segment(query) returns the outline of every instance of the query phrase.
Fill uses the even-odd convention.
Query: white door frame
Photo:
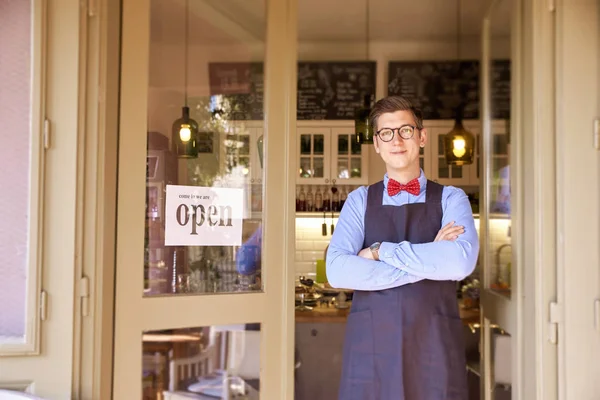
[[[83,132],[80,128],[80,73],[85,62],[80,59],[80,39],[86,36],[80,32],[80,3],[74,0],[46,1],[31,0],[34,15],[32,22],[34,46],[32,56],[32,71],[34,75],[32,106],[32,143],[41,142],[45,148],[44,155],[31,165],[39,169],[38,178],[41,182],[40,208],[31,214],[41,228],[37,239],[31,242],[40,257],[39,276],[30,276],[31,281],[38,283],[35,288],[33,309],[28,309],[28,318],[34,319],[33,346],[26,352],[9,357],[0,357],[0,388],[23,390],[45,398],[71,398],[74,373],[77,367],[72,354],[77,343],[78,321],[75,311],[75,284],[80,263],[77,255],[81,249],[78,242],[78,214],[81,209],[81,199],[78,195],[78,184],[82,177],[78,171],[79,145]],[[47,128],[44,135],[44,119]]]
[[[594,148],[593,128],[595,119],[600,118],[600,5],[597,0],[557,0],[556,5],[557,42],[556,47],[556,70],[557,94],[556,98],[557,122],[556,138],[557,204],[558,209],[557,260],[559,274],[558,301],[560,313],[559,334],[559,400],[596,399],[600,391],[600,364],[597,360],[600,356],[600,244],[600,149]]]

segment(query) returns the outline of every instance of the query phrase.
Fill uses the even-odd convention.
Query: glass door
[[[294,356],[288,334],[293,326],[292,304],[287,293],[287,243],[293,243],[293,201],[293,187],[280,182],[294,182],[293,162],[286,152],[268,151],[292,144],[288,109],[295,95],[291,68],[295,63],[295,37],[290,30],[287,2],[184,0],[124,0],[122,18],[122,33],[117,246],[115,347],[113,393],[115,399],[173,399],[188,398],[255,399],[284,398],[290,387]]]
[[[514,83],[507,85],[518,69],[518,58],[513,57],[514,52],[512,36],[515,0],[498,0],[491,3],[483,22],[482,39],[482,119],[481,152],[483,172],[481,182],[480,227],[481,253],[483,264],[483,283],[481,291],[481,383],[482,399],[513,399],[513,378],[517,373],[516,351],[520,338],[517,334],[517,311],[519,306],[515,290],[518,286],[520,265],[516,265],[517,256],[513,250],[517,244],[519,215],[515,206],[522,195],[519,191],[514,178],[520,172],[516,157],[511,158],[510,145],[519,146],[521,136],[518,130],[518,112],[516,116],[513,110],[518,110],[518,98],[513,91]]]

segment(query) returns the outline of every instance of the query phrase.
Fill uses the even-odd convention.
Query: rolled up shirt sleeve
[[[332,236],[327,253],[326,271],[328,282],[332,287],[368,291],[381,290],[400,286],[421,280],[423,279],[397,267],[380,261],[369,260],[356,255],[363,249],[364,235],[364,218],[366,207],[367,187],[362,187],[350,193],[340,214],[336,228]]]
[[[400,270],[419,277],[432,280],[462,280],[473,272],[477,261],[479,250],[479,241],[469,200],[463,190],[455,187],[447,186],[444,190],[444,194],[442,199],[443,213],[442,223],[440,228],[450,222],[454,221],[456,225],[463,225],[465,231],[455,241],[443,241],[418,244],[413,244],[407,241],[396,243],[385,242],[381,244],[379,253],[381,261]]]

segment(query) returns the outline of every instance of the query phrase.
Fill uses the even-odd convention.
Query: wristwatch
[[[373,256],[374,260],[379,261],[379,250],[381,243],[379,242],[375,242],[368,248],[370,249]]]

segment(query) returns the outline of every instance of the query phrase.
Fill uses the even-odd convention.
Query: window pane
[[[348,169],[348,159],[346,158],[338,158],[337,167],[337,178],[340,179],[348,179],[350,176],[350,172]]]
[[[362,167],[362,160],[359,158],[352,158],[351,161],[351,177],[354,178],[360,178],[362,175],[361,169]]]
[[[311,153],[311,135],[307,135],[303,134],[300,138],[300,153],[303,155],[310,155]]]
[[[501,155],[507,154],[507,136],[504,134],[495,134],[497,135],[493,135],[493,145],[494,149],[493,150],[494,154]]]
[[[261,328],[259,323],[213,326],[152,331],[147,331],[142,334],[143,351],[142,360],[142,391],[144,400],[164,399],[164,392],[168,391],[178,398],[251,399],[258,399],[260,390],[260,344]]]
[[[314,175],[312,175],[316,178],[323,178],[324,176],[324,158],[320,157],[315,157],[313,160],[314,171]]]
[[[441,178],[448,178],[450,177],[449,173],[449,168],[446,162],[446,161],[445,157],[438,157],[438,177]]]
[[[338,146],[337,151],[338,155],[347,155],[349,151],[349,143],[348,136],[346,135],[338,135]]]
[[[0,266],[0,341],[21,342],[25,341],[26,327],[27,280],[35,278],[28,276],[29,233],[29,227],[28,208],[31,195],[30,186],[31,117],[32,107],[30,96],[32,90],[31,79],[32,55],[31,49],[32,11],[30,1],[0,1],[0,82],[0,119],[2,126],[0,133],[0,172],[0,187],[4,188],[0,195],[0,252],[2,259]]]
[[[488,218],[485,224],[487,228],[482,237],[483,249],[486,253],[488,262],[484,264],[483,275],[484,287],[510,298],[512,282],[519,276],[511,273],[520,267],[515,265],[512,250],[513,237],[511,233],[512,219],[511,199],[516,189],[511,181],[511,147],[521,141],[508,142],[511,122],[511,102],[515,95],[511,91],[512,69],[514,65],[510,57],[490,58],[490,59],[482,61],[492,77],[488,89],[482,93],[489,96],[490,111],[489,115],[483,114],[483,123],[491,130],[485,135],[492,140],[483,147],[489,152],[483,160],[488,164],[483,166],[480,172],[483,176],[489,168],[490,172],[486,185],[487,204],[483,204]],[[491,17],[491,31],[500,27],[510,28],[515,23],[508,18],[501,18],[500,15],[511,16],[510,10],[514,2],[510,0],[503,0],[498,3],[498,12]],[[497,43],[490,39],[492,46],[490,54],[498,54]],[[513,138],[528,132],[519,132],[518,128],[512,132]],[[510,392],[502,394],[502,397],[510,398]],[[514,54],[510,49],[506,49],[506,55]]]
[[[314,144],[314,154],[317,155],[323,155],[324,153],[324,143],[325,139],[324,135],[315,135],[313,136]]]
[[[351,147],[351,154],[354,155],[360,155],[361,153],[362,145],[356,142],[357,141],[353,139],[353,135],[350,135]]]
[[[299,176],[302,178],[308,178],[312,176],[311,161],[311,159],[307,157],[302,157],[300,160],[300,167]]]
[[[463,170],[462,166],[452,166],[451,168],[452,178],[454,178],[459,179],[463,177],[463,173],[462,175]]]
[[[438,155],[442,156],[443,155],[444,155],[445,146],[444,143],[444,135],[440,134],[439,136],[438,134]]]
[[[240,12],[235,19],[240,26],[250,23],[257,30],[251,35],[231,35],[231,26],[210,18],[204,11],[206,4],[191,1],[177,5],[168,0],[152,0],[150,24],[147,163],[145,278],[144,296],[256,291],[262,290],[262,207],[264,150],[268,135],[263,122],[264,64],[265,37],[264,1],[250,0],[243,4],[253,13]],[[311,135],[302,135],[300,143],[300,151],[311,155]],[[311,162],[310,157],[301,164],[304,173],[310,174]],[[235,53],[235,62],[225,62],[222,55]]]

